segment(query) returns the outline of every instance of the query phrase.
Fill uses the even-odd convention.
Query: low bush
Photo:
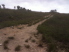
[[[6,40],[6,42],[5,40],[3,44],[8,44],[9,42],[9,40]]]
[[[4,41],[3,46],[5,50],[9,49],[7,46],[9,42],[9,40],[5,40],[7,41]]]
[[[16,45],[15,51],[20,51],[21,47],[19,44],[17,47]]]
[[[24,41],[27,42],[28,42],[28,38],[27,40]]]
[[[14,39],[14,37],[8,37],[8,39]]]
[[[5,50],[9,49],[5,44],[4,47]]]
[[[30,45],[25,45],[26,48],[30,48]]]
[[[38,47],[43,47],[43,45],[41,44],[39,44]]]
[[[37,41],[33,39],[33,40],[30,41],[35,42]]]

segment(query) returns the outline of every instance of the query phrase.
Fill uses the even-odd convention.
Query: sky
[[[7,8],[9,8],[13,9],[15,7],[13,6],[18,6],[18,5],[24,8],[29,9],[35,11],[46,12],[50,12],[48,11],[56,9],[58,11],[56,12],[65,13],[69,13],[69,5],[68,7],[69,3],[69,0],[0,0],[0,5],[5,4],[6,9]]]

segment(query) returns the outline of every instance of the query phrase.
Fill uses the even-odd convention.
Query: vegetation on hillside
[[[51,52],[51,51],[54,52],[58,52],[60,50],[66,50],[64,51],[69,52],[69,14],[55,14],[54,16],[46,21],[41,25],[39,25],[37,29],[38,29],[39,32],[43,34],[42,39],[42,40],[45,44],[46,42],[48,46],[48,51]]]
[[[2,9],[0,5],[0,28],[11,26],[21,24],[31,24],[32,21],[34,24],[43,19],[43,18],[47,13],[38,12],[32,11],[28,9],[23,8],[19,6],[18,5],[16,10],[15,8],[16,8],[14,5],[14,9],[7,9],[4,4],[2,4],[3,8]]]

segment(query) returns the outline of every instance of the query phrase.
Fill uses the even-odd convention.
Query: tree
[[[3,9],[5,9],[5,5],[3,4],[2,3]]]
[[[26,11],[25,7],[24,9],[23,7],[23,11]]]
[[[20,6],[17,6],[18,11],[20,8]]]
[[[16,6],[14,6],[14,9],[16,9]]]
[[[55,10],[51,10],[50,12],[57,12],[56,8]]]

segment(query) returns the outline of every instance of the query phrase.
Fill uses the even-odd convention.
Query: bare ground
[[[1,29],[0,30],[0,44],[3,44],[1,45],[0,46],[0,52],[7,52],[7,50],[4,50],[3,45],[4,41],[8,39],[8,37],[14,37],[14,39],[9,41],[9,42],[7,46],[9,48],[8,52],[15,52],[15,47],[19,45],[21,46],[21,48],[20,52],[46,52],[46,47],[42,46],[44,47],[40,47],[38,46],[40,42],[42,34],[41,36],[41,34],[37,35],[37,31],[38,33],[37,29],[38,25],[42,24],[45,20],[46,22],[46,19],[36,24],[31,26],[25,25],[20,25],[12,27],[8,27]],[[29,48],[26,47],[28,44]]]

